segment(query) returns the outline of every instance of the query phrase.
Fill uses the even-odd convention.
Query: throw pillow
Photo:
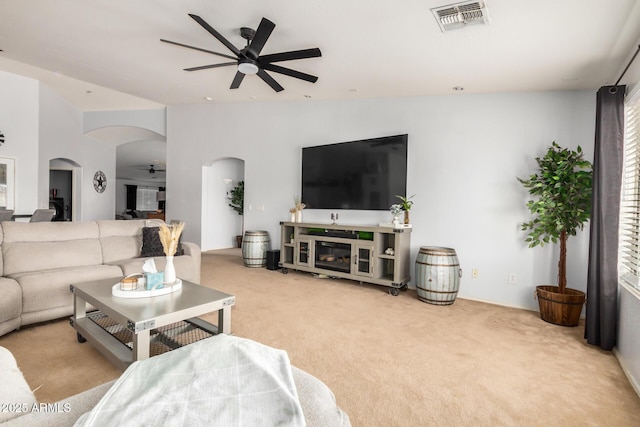
[[[165,256],[162,244],[160,240],[159,233],[159,227],[143,227],[142,232],[142,242],[141,257],[146,257]]]

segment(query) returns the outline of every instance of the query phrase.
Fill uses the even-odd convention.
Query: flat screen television
[[[302,148],[302,201],[308,208],[315,209],[382,210],[388,210],[391,205],[399,202],[395,195],[406,195],[407,175],[407,157],[408,135],[405,134]]]

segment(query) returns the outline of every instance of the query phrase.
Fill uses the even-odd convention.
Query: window
[[[136,192],[136,210],[145,211],[155,211],[158,209],[158,205],[157,196],[158,188],[154,188],[142,187],[138,186]]]
[[[640,288],[640,166],[640,98],[625,105],[625,131],[623,176],[620,212],[619,266],[619,274],[623,276],[625,280],[635,286]]]

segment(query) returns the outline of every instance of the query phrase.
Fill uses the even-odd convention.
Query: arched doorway
[[[202,203],[201,246],[203,251],[235,247],[236,235],[242,235],[243,229],[243,217],[239,215],[229,206],[228,193],[239,182],[244,180],[244,160],[236,158],[227,158],[214,161],[204,166],[202,172]]]

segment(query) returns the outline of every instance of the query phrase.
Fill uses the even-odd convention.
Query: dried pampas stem
[[[172,256],[176,253],[178,246],[179,239],[184,228],[185,223],[181,221],[174,224],[168,225],[164,224],[160,225],[159,235],[164,252],[166,256]]]

